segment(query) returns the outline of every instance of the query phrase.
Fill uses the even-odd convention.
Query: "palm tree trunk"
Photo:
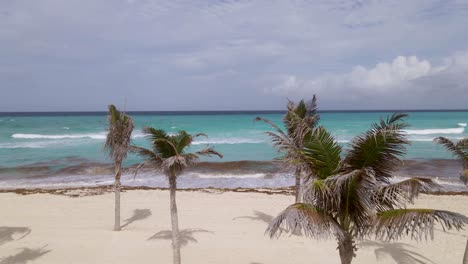
[[[295,203],[299,203],[301,199],[300,200],[301,183],[301,173],[300,169],[296,169],[295,174]]]
[[[115,202],[115,213],[114,218],[115,216],[114,227],[114,231],[119,231],[121,230],[120,219],[120,194],[121,184],[120,180],[121,176],[121,162],[116,162],[115,167],[115,180],[114,184]]]
[[[467,238],[467,242],[466,246],[463,260],[463,264],[468,264],[468,240]]]
[[[170,198],[171,221],[172,229],[172,236],[173,258],[173,263],[176,264],[180,264],[181,262],[179,236],[178,215],[176,201],[176,177],[177,176],[173,175],[169,178]]]
[[[351,263],[354,256],[355,256],[354,252],[355,248],[354,247],[354,243],[352,237],[349,233],[346,232],[343,238],[338,241],[338,245],[339,253],[341,261],[342,264],[349,264]]]

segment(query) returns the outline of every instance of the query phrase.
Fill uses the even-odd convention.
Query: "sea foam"
[[[12,138],[21,139],[86,139],[84,138],[93,139],[105,139],[107,134],[105,133],[100,133],[78,134],[57,134],[53,135],[39,134],[29,134],[18,133],[11,135]],[[143,135],[141,134],[136,134],[132,137],[136,138],[139,137],[143,137]]]
[[[422,135],[441,134],[460,134],[464,133],[464,129],[466,128],[461,127],[459,128],[454,128],[434,129],[430,129],[408,130],[404,130],[405,133],[409,135]]]

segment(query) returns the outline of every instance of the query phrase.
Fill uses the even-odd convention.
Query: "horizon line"
[[[126,113],[138,115],[163,114],[175,115],[178,114],[189,114],[193,115],[200,114],[252,114],[256,113],[263,114],[285,113],[287,110],[161,110],[137,110],[133,111],[125,111]],[[378,112],[468,112],[468,109],[362,109],[360,110],[318,110],[319,113],[355,113]],[[10,111],[5,112],[0,112],[0,116],[15,115],[23,116],[32,115],[81,115],[96,115],[107,114],[107,111]]]

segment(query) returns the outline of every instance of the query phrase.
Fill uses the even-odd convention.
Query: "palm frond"
[[[396,240],[405,235],[410,235],[411,238],[417,240],[427,239],[429,236],[432,240],[434,236],[434,226],[437,221],[442,227],[444,231],[452,229],[461,230],[468,222],[468,218],[463,215],[456,213],[447,211],[430,209],[398,209],[396,210],[390,210],[378,213],[375,222],[376,237],[379,239],[392,240]]]
[[[332,215],[336,215],[336,211],[340,209],[341,195],[335,190],[333,185],[323,179],[317,178],[312,178],[305,182],[303,189],[302,200],[307,203],[315,206],[320,208],[324,211]]]
[[[329,238],[333,236],[343,236],[343,232],[332,217],[319,209],[312,206],[312,205],[304,203],[296,203],[288,207],[275,218],[272,221],[267,227],[266,232],[271,238],[278,237],[284,232],[288,233],[292,233],[300,231],[303,234],[308,237],[312,237],[317,239],[324,238]]]
[[[272,142],[274,146],[283,156],[279,158],[285,163],[286,166],[295,169],[301,166],[301,170],[305,170],[308,166],[308,162],[303,154],[303,150],[301,146],[298,146],[298,144],[280,128],[269,120],[260,117],[256,117],[255,121],[263,121],[272,126],[277,132],[265,132],[266,135],[270,137]]]
[[[204,133],[198,133],[192,136],[192,138],[195,138],[193,139],[200,137],[208,137],[208,135]]]
[[[196,152],[197,155],[208,156],[210,156],[215,155],[222,159],[225,156],[219,152],[215,150],[211,147],[207,147],[209,148],[206,148]]]
[[[174,148],[174,147],[167,143],[171,140],[171,136],[168,135],[164,130],[151,127],[144,127],[142,131],[145,136],[146,137],[150,140],[152,148],[155,153],[163,158],[169,157],[173,155],[175,155]]]
[[[374,171],[370,169],[364,169],[362,170],[356,170],[346,174],[341,174],[324,179],[324,184],[327,185],[330,192],[326,202],[329,209],[337,214],[343,224],[349,223],[354,225],[355,233],[359,236],[364,235],[367,231],[367,225],[370,219],[373,215],[375,211],[375,202],[372,196],[372,190],[375,190],[376,182]]]
[[[136,146],[131,146],[130,149],[130,151],[136,154],[144,159],[144,160],[149,162],[153,164],[160,164],[163,160],[158,154],[148,149],[142,147]]]
[[[176,152],[177,153],[181,153],[185,151],[183,150],[193,142],[193,137],[185,131],[184,130],[180,130],[176,135],[170,136],[170,141],[175,148]]]
[[[464,147],[468,145],[468,139],[463,139],[461,140],[456,144],[449,139],[444,137],[438,137],[434,139],[434,143],[435,142],[443,146],[452,153],[453,157],[454,156],[462,162],[464,166],[464,168],[468,168],[467,163],[468,157],[468,148]]]
[[[409,144],[405,134],[402,129],[408,125],[400,120],[407,116],[404,114],[394,114],[385,120],[381,119],[380,123],[375,123],[370,130],[361,135],[357,136],[351,143],[351,149],[348,153],[344,161],[347,165],[349,170],[354,170],[366,168],[372,168],[375,172],[377,180],[388,183],[388,179],[392,177],[392,172],[396,170],[401,163],[401,159],[404,155],[406,151],[405,145]]]
[[[271,121],[267,119],[261,117],[257,117],[253,120],[257,122],[260,121],[262,121],[270,125],[276,132],[276,133],[282,137],[287,137],[287,133],[286,135],[283,130]]]
[[[374,196],[376,200],[377,209],[380,211],[389,210],[399,208],[404,208],[408,202],[412,203],[417,196],[422,192],[434,191],[438,190],[440,186],[430,179],[426,178],[422,178],[416,177],[417,178],[412,178],[395,183],[386,185],[382,185],[376,188]]]
[[[468,138],[464,138],[460,140],[456,143],[456,147],[460,149],[465,152],[465,155],[467,155],[466,153],[468,150]]]
[[[126,158],[131,142],[131,135],[134,128],[134,124],[133,119],[123,113],[119,112],[114,105],[109,105],[109,109],[108,122],[109,126],[108,131],[104,145],[104,149],[108,151],[110,157],[116,162],[120,163]]]
[[[318,112],[317,98],[315,94],[314,93],[312,100],[310,100],[307,104],[308,116],[306,117],[307,121],[310,125],[310,127],[316,127],[320,119],[320,116]]]
[[[338,145],[334,138],[324,127],[319,127],[313,131],[313,133],[307,139],[304,143],[304,152],[305,158],[309,160],[312,168],[311,169],[314,176],[319,178],[324,179],[334,174],[338,171],[341,159],[341,152],[342,148]]]

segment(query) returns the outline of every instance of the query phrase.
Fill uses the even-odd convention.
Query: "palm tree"
[[[258,117],[255,120],[261,120],[270,124],[275,128],[279,129],[279,133],[267,132],[270,136],[283,137],[283,139],[293,144],[295,149],[301,149],[307,136],[306,132],[316,127],[320,118],[317,109],[316,97],[314,94],[311,101],[307,103],[302,99],[297,105],[292,101],[289,101],[287,107],[287,111],[283,118],[283,123],[287,132],[284,132],[275,125],[269,120]],[[284,156],[280,158],[289,167],[295,172],[295,201],[296,203],[300,201],[301,184],[302,179],[301,175],[307,170],[303,166],[304,163],[300,162],[300,158],[298,158],[295,151],[291,149],[282,149],[279,147],[280,150],[284,150]]]
[[[277,237],[284,232],[295,233],[299,231],[306,236],[318,239],[334,237],[337,241],[341,263],[350,264],[358,248],[355,243],[356,239],[366,238],[373,234],[379,239],[396,240],[407,234],[417,240],[433,236],[435,222],[439,222],[444,229],[461,229],[468,220],[464,215],[446,211],[430,209],[406,209],[406,203],[412,203],[421,191],[429,191],[438,186],[429,179],[415,178],[393,183],[389,182],[406,151],[405,146],[408,142],[402,129],[408,126],[401,120],[407,115],[395,114],[390,117],[374,124],[370,130],[356,137],[350,145],[350,149],[342,159],[342,149],[330,133],[321,126],[311,130],[310,135],[304,143],[304,148],[295,150],[296,153],[302,153],[301,161],[307,163],[312,177],[307,183],[303,195],[303,202],[292,204],[271,221],[265,232],[272,237]],[[284,141],[282,137],[273,137],[274,142],[281,142],[280,147],[287,149],[296,149],[293,143]]]
[[[145,160],[139,167],[140,168],[146,164],[156,169],[160,169],[167,177],[169,182],[172,235],[173,259],[174,264],[181,264],[178,218],[176,200],[177,178],[187,167],[192,165],[198,160],[200,156],[207,156],[216,155],[222,158],[222,154],[209,147],[194,153],[187,153],[186,151],[196,137],[207,135],[202,134],[197,134],[193,136],[184,131],[180,131],[176,134],[172,135],[167,134],[164,130],[157,129],[150,127],[145,127],[143,132],[151,142],[151,148],[147,149],[140,147],[132,146],[132,150]]]
[[[122,163],[125,158],[130,147],[131,140],[131,136],[134,126],[133,119],[124,113],[118,111],[114,105],[109,105],[108,123],[109,125],[108,132],[104,146],[105,149],[108,150],[110,156],[114,162],[115,174],[114,188],[115,196],[115,214],[114,231],[121,231],[120,218],[120,193],[121,185],[120,178],[121,180]]]
[[[463,170],[460,174],[460,178],[466,185],[468,182],[468,138],[465,138],[460,140],[456,143],[452,142],[450,139],[443,137],[438,137],[434,139],[434,143],[435,142],[442,145],[453,154],[453,156],[460,160],[462,164],[463,168]]]

